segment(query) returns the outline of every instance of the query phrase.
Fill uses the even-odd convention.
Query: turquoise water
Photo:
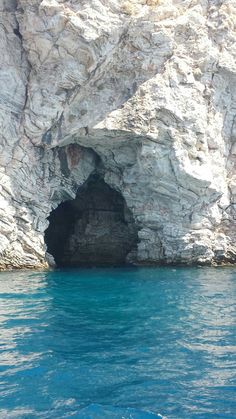
[[[158,414],[175,419],[231,419],[236,417],[236,269],[230,268],[148,268],[128,269],[103,269],[45,272],[38,273],[26,272],[0,273],[0,418],[80,418],[87,419],[156,418]]]

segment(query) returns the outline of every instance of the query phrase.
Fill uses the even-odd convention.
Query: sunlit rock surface
[[[0,136],[0,265],[2,269],[47,266],[46,248],[44,237],[50,212],[64,201],[75,198],[78,189],[99,167],[107,184],[122,195],[138,229],[139,240],[136,253],[132,255],[133,263],[216,263],[235,262],[236,258],[236,47],[236,0],[164,0],[17,0],[0,0]]]

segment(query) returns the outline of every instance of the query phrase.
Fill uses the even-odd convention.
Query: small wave
[[[160,414],[156,414],[152,412],[139,410],[132,408],[123,408],[105,405],[105,406],[97,404],[91,404],[81,410],[77,416],[78,419],[156,419],[168,419]]]

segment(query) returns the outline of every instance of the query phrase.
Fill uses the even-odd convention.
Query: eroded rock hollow
[[[49,217],[49,226],[45,233],[45,240],[48,252],[53,256],[57,266],[77,267],[80,266],[115,266],[124,265],[133,261],[137,252],[137,248],[138,236],[136,227],[131,213],[128,209],[122,195],[107,185],[102,178],[96,175],[92,175],[88,180],[78,191],[75,199],[61,203],[52,213]]]

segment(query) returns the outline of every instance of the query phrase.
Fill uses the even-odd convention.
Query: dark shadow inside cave
[[[132,215],[126,204],[124,199],[121,194],[110,187],[97,175],[92,175],[88,180],[79,190],[75,199],[61,203],[56,209],[52,211],[49,217],[49,226],[45,233],[45,241],[48,253],[54,257],[55,262],[58,267],[80,267],[119,266],[127,264],[127,254],[130,263],[132,263],[132,255],[135,260],[138,238],[138,232]]]

